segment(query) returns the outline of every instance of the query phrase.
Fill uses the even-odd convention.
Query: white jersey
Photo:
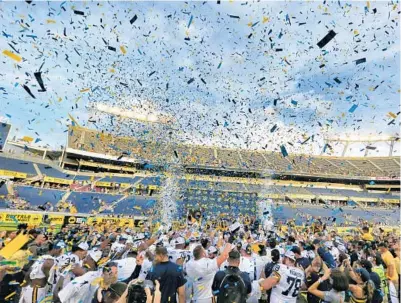
[[[183,259],[185,264],[187,262],[192,259],[192,252],[188,250],[174,249],[169,249],[168,252],[169,261],[176,263],[178,259]]]
[[[76,278],[67,284],[59,293],[59,298],[62,303],[76,303],[74,302],[88,303],[92,302],[92,300],[97,288],[99,287],[98,283],[93,283],[96,279],[102,277],[102,270],[96,271],[89,271],[83,275]]]
[[[255,278],[256,270],[256,262],[255,258],[241,256],[240,260],[240,264],[239,267],[240,271],[248,273],[249,277],[252,283],[253,280],[257,280],[256,276]]]
[[[264,271],[264,268],[267,263],[270,262],[269,258],[266,258],[266,256],[261,257],[261,256],[254,254],[253,253],[253,258],[255,262],[255,279],[251,277],[251,281],[255,280],[259,280],[261,276],[262,271]]]
[[[338,249],[338,248],[333,246],[330,251],[330,252],[332,255],[335,261],[338,262],[340,253]]]
[[[53,266],[50,271],[49,276],[48,283],[53,285],[52,291],[55,287],[61,276],[64,278],[63,287],[67,285],[71,280],[75,278],[72,272],[70,271],[72,267],[76,265],[81,266],[83,265],[83,261],[76,255],[72,253],[68,253],[60,256],[56,258]]]
[[[290,267],[283,264],[278,264],[273,267],[273,271],[272,275],[279,278],[279,282],[276,286],[272,288],[270,303],[296,303],[297,297],[300,291],[301,287],[305,281],[305,276],[304,272],[300,269],[296,267]]]
[[[131,258],[127,258],[119,260],[113,261],[118,264],[118,276],[117,276],[119,281],[122,281],[127,279],[131,276],[134,271],[137,264],[136,265],[136,260],[137,259],[129,257]]]

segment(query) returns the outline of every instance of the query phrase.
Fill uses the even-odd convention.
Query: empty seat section
[[[162,180],[161,177],[145,177],[140,181],[140,185],[141,184],[144,186],[154,185],[159,186],[162,184]]]
[[[14,194],[19,197],[27,201],[32,206],[39,206],[44,204],[49,201],[52,205],[56,205],[62,198],[66,191],[51,189],[39,188],[27,186],[14,186]]]
[[[23,160],[11,159],[3,157],[0,157],[0,170],[5,170],[17,172],[25,173],[29,176],[33,176],[37,175],[37,174],[34,167],[33,166],[33,162]]]
[[[38,167],[42,174],[47,176],[49,177],[65,179],[73,179],[74,177],[74,175],[67,174],[48,165],[42,164],[37,164]]]
[[[155,199],[151,199],[139,196],[130,196],[126,198],[117,203],[117,204],[114,209],[114,213],[117,214],[125,214],[129,215],[142,216],[146,215],[151,211],[153,211],[157,201]]]
[[[102,203],[110,204],[115,201],[116,201],[122,197],[122,195],[117,195],[105,194],[90,192],[72,192],[67,200],[73,203],[77,207],[78,212],[85,213],[92,213],[92,210],[98,211]]]
[[[106,176],[99,181],[101,182],[105,182],[118,183],[122,183],[133,184],[142,179],[142,177],[140,177],[136,176],[131,178],[129,177],[111,176]]]
[[[7,187],[5,183],[0,183],[0,196],[7,196],[8,194],[8,192]]]

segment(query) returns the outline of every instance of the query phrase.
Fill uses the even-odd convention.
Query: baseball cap
[[[96,262],[97,262],[101,259],[102,255],[102,252],[101,251],[97,249],[92,249],[94,250],[89,251],[89,256]]]
[[[252,253],[252,246],[249,244],[248,244],[245,249],[245,251],[248,255]]]
[[[114,292],[120,297],[122,296],[125,291],[127,287],[127,284],[122,282],[117,282],[115,283],[110,285],[109,289]]]
[[[59,241],[55,243],[53,247],[55,249],[62,249],[66,247],[67,246],[65,242],[63,241]]]
[[[240,255],[239,251],[235,250],[233,250],[229,252],[229,259],[231,259],[235,260],[240,259]]]
[[[360,263],[361,266],[369,271],[372,269],[372,263],[370,261],[366,260],[361,260]]]
[[[210,246],[208,249],[208,253],[209,255],[212,254],[216,254],[218,252],[216,248],[214,246]]]
[[[301,255],[301,252],[299,247],[295,246],[294,245],[291,249],[291,252],[295,253],[293,254],[297,254]]]
[[[290,251],[292,250],[287,250],[285,253],[284,257],[286,257],[294,261],[296,260],[296,258],[294,252]]]
[[[179,237],[175,239],[175,245],[185,244],[185,239],[183,237]]]
[[[235,222],[235,223],[229,226],[229,229],[231,233],[233,233],[240,229],[241,225],[239,222]]]
[[[89,245],[85,242],[81,242],[78,246],[78,248],[79,248],[86,251],[89,249]]]
[[[363,282],[367,282],[370,278],[369,272],[365,269],[363,268],[359,268],[354,271],[358,274],[359,274]]]
[[[134,239],[132,240],[136,241],[139,240],[143,240],[145,237],[143,233],[139,233],[137,234],[133,237]]]

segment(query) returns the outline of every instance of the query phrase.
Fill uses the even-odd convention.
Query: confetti
[[[355,61],[356,66],[357,65],[361,64],[366,62],[366,58],[362,58]]]
[[[18,62],[21,62],[22,60],[22,58],[20,56],[13,53],[7,50],[4,50],[2,53],[5,55]]]
[[[283,156],[283,157],[287,157],[288,155],[288,153],[284,145],[281,145],[280,148],[281,152]]]
[[[135,14],[133,18],[131,18],[130,23],[131,24],[132,24],[138,19],[137,14],[136,16]]]
[[[354,104],[353,104],[351,108],[349,110],[350,113],[352,113],[357,109],[358,105]]]
[[[332,30],[330,30],[328,34],[316,44],[320,47],[318,48],[322,48],[328,44],[336,35],[336,33]]]
[[[23,86],[22,84],[22,86],[27,93],[33,98],[36,99],[36,98],[32,93],[29,87],[24,84]]]
[[[41,92],[45,92],[46,90],[46,89],[43,82],[41,74],[43,73],[40,72],[35,72],[34,75],[41,89],[41,90],[38,91]]]
[[[188,23],[187,28],[189,28],[193,21],[193,17],[191,14],[191,16]]]

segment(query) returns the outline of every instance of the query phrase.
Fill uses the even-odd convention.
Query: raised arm
[[[219,269],[221,265],[227,260],[229,252],[231,251],[232,247],[232,245],[228,243],[227,242],[222,253],[216,259],[218,268],[219,266]]]
[[[320,283],[321,283],[329,278],[331,273],[330,269],[327,270],[325,270],[325,272],[322,278],[320,278],[313,284],[308,288],[308,292],[320,298],[320,299],[324,299],[326,293],[317,289]]]

